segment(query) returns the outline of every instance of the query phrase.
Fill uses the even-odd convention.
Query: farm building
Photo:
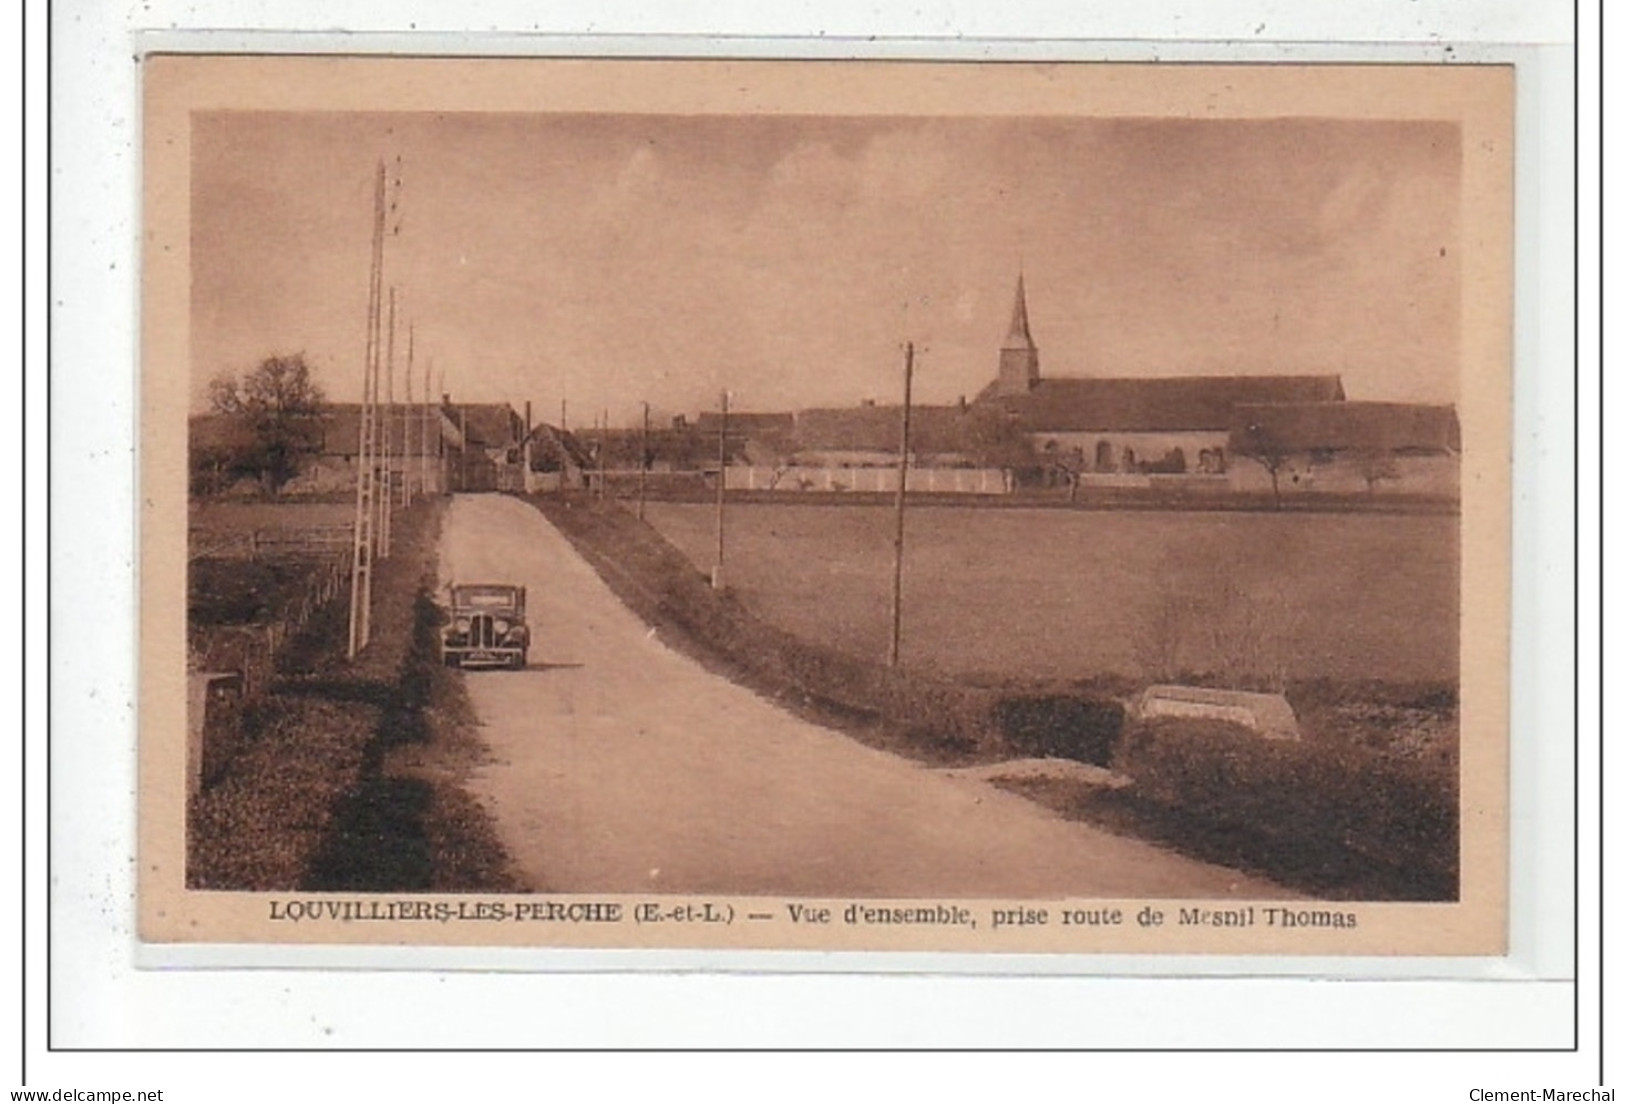
[[[798,463],[834,467],[885,467],[897,465],[901,441],[902,407],[868,403],[855,408],[814,408],[796,413],[792,448]],[[910,463],[937,466],[964,466],[967,449],[973,445],[978,422],[966,407],[956,406],[913,406],[910,415]]]
[[[1279,458],[1277,477],[1286,489],[1376,493],[1386,487],[1449,496],[1459,492],[1460,426],[1452,406],[1370,402],[1329,403],[1239,404],[1234,408],[1230,439],[1232,452],[1239,456],[1272,456]],[[1237,472],[1237,483],[1253,490],[1270,486],[1269,473],[1264,463],[1252,463]]]
[[[354,490],[360,447],[361,406],[353,403],[327,404],[309,428],[310,453],[302,462],[300,472],[280,488],[284,494],[323,494]],[[432,407],[398,405],[392,414],[380,413],[379,442],[388,444],[392,479],[397,484],[409,474],[415,487],[426,486],[432,493],[444,486],[444,442],[455,435],[455,428],[445,420],[444,412]],[[189,418],[189,447],[195,488],[201,491],[225,490],[224,479],[232,467],[232,458],[253,447],[252,434],[237,417],[212,413]]]
[[[518,449],[523,436],[523,422],[509,404],[455,404],[445,395],[439,405],[430,407],[397,405],[393,416],[380,407],[394,481],[409,473],[415,480],[426,479],[429,491],[496,490],[517,479]],[[320,493],[353,488],[360,449],[360,404],[330,404],[323,414],[320,446],[315,461],[289,490]]]
[[[727,416],[725,449],[730,463],[742,461],[754,464],[770,465],[780,461],[792,451],[796,415],[789,413],[731,412]],[[705,444],[711,445],[708,456],[713,468],[717,449],[717,438],[722,429],[722,415],[715,411],[700,412],[689,428]]]
[[[444,487],[444,441],[450,428],[438,407],[397,405],[393,416],[380,407],[379,440],[388,447],[392,483],[402,478],[402,472],[409,472],[415,486],[425,486],[434,494]],[[361,405],[353,403],[330,404],[323,412],[320,446],[314,461],[286,490],[295,493],[325,493],[354,489],[360,448]]]

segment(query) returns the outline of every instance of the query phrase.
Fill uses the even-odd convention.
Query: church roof
[[[1340,402],[1345,398],[1340,378],[1335,375],[1300,376],[1200,376],[1152,378],[1055,378],[1038,380],[1026,394],[999,395],[997,381],[978,395],[978,403],[997,403],[1014,415],[1018,426],[1025,432],[1106,432],[1227,431],[1232,427],[1232,410],[1239,404]]]
[[[1007,350],[1032,350],[1036,347],[1030,333],[1025,299],[1024,274],[1019,274],[1009,330],[1001,347]]]

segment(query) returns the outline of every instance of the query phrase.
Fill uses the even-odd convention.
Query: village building
[[[391,487],[397,487],[409,473],[414,488],[426,488],[429,493],[438,493],[446,487],[445,440],[452,427],[446,423],[442,409],[432,406],[399,404],[392,410],[384,405],[378,408],[378,441],[381,454],[386,446]],[[325,406],[320,419],[320,443],[315,456],[285,489],[285,493],[321,494],[355,490],[360,451],[362,405],[355,403],[336,403]]]
[[[523,484],[523,445],[527,435],[525,421],[509,403],[452,403],[450,395],[443,395],[440,408],[450,426],[446,438],[448,488],[453,491],[472,491],[519,490]]]
[[[588,481],[588,474],[595,465],[595,458],[575,435],[562,428],[543,423],[534,426],[526,435],[523,447],[523,486],[527,493],[550,492],[584,488]]]
[[[409,479],[415,491],[516,490],[524,483],[521,474],[524,422],[509,404],[454,404],[447,395],[437,404],[380,404],[376,414],[380,463],[387,465],[389,486],[400,489]],[[331,494],[355,490],[361,452],[362,405],[355,403],[331,403],[324,405],[309,429],[310,451],[300,462],[300,471],[281,488],[281,493],[293,495]],[[223,490],[219,479],[205,478],[229,470],[231,454],[251,447],[250,433],[235,417],[211,413],[188,419],[194,481],[207,490]]]
[[[409,476],[415,490],[426,488],[432,494],[446,488],[445,441],[457,433],[440,407],[398,404],[393,408],[379,407],[378,438],[380,456],[387,444],[391,485],[398,487]],[[309,426],[310,452],[299,459],[299,471],[280,488],[281,493],[291,495],[331,494],[354,490],[361,447],[361,405],[354,403],[325,404]],[[253,450],[253,432],[236,416],[209,412],[189,418],[189,450],[193,471],[194,489],[204,492],[235,490],[255,494],[263,490],[255,480],[240,480],[235,488],[224,485],[234,457]]]

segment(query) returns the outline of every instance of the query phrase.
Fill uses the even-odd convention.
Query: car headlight
[[[470,630],[471,626],[469,619],[465,618],[458,618],[454,624],[455,631],[459,633],[466,633]]]
[[[496,633],[501,634],[506,634],[511,626],[509,621],[504,618],[498,618],[494,620],[493,626]]]

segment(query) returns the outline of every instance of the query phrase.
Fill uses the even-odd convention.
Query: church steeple
[[[1039,367],[1038,350],[1030,334],[1025,296],[1024,271],[1018,275],[1010,326],[1000,351],[999,393],[1006,395],[1028,394],[1039,380]]]

